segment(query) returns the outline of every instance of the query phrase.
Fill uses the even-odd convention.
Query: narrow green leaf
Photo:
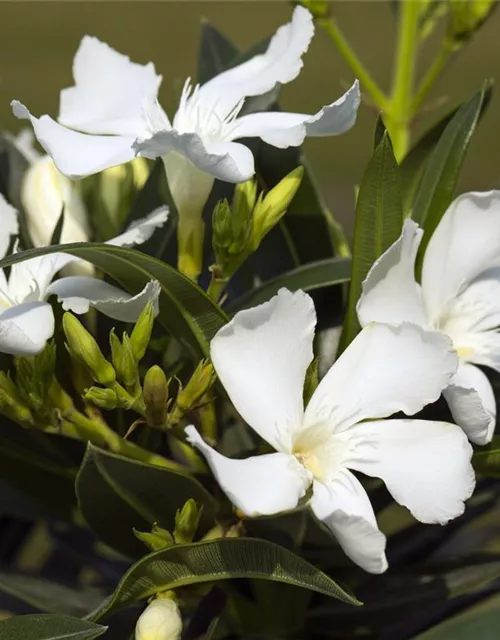
[[[201,28],[201,36],[198,57],[198,67],[197,80],[202,85],[232,65],[232,61],[239,55],[239,49],[223,34],[215,27],[206,21],[202,21]]]
[[[61,240],[61,236],[64,223],[64,205],[55,227],[50,240],[50,245],[60,244]]]
[[[0,637],[4,640],[91,640],[102,635],[108,628],[88,621],[61,615],[41,614],[16,616],[0,622]]]
[[[428,162],[417,192],[412,212],[412,218],[425,230],[420,247],[420,255],[424,254],[427,245],[442,216],[454,198],[459,176],[471,139],[476,127],[487,88],[486,84],[483,89],[477,92],[470,101],[462,105],[445,129]]]
[[[343,589],[324,573],[295,554],[273,543],[253,538],[226,538],[184,545],[178,545],[151,554],[141,559],[126,572],[110,599],[103,608],[93,614],[92,619],[99,620],[108,614],[122,607],[150,596],[159,591],[163,591],[189,585],[236,578],[247,578],[269,580],[302,587],[354,605],[361,604],[355,597]]]
[[[251,307],[266,301],[278,292],[280,288],[285,287],[292,291],[300,289],[306,291],[341,284],[349,281],[351,269],[351,260],[347,258],[330,258],[308,263],[297,268],[267,282],[238,299],[230,308],[231,313],[241,309]]]
[[[490,477],[496,478],[500,478],[500,436],[495,436],[489,444],[483,447],[476,449],[472,459],[473,466],[477,473]]]
[[[156,521],[163,529],[173,531],[176,511],[182,507],[189,498],[193,498],[198,504],[203,506],[199,530],[202,534],[213,524],[216,506],[215,501],[199,482],[187,473],[175,472],[167,469],[138,462],[102,450],[89,444],[87,451],[76,481],[76,492],[81,510],[88,524],[103,542],[125,554],[132,557],[144,554],[145,548],[142,542],[135,537],[133,530],[149,531]]]
[[[400,236],[403,222],[403,211],[399,170],[388,134],[386,132],[374,153],[362,178],[357,199],[354,232],[351,281],[347,309],[340,344],[340,351],[344,350],[357,334],[360,328],[357,316],[356,307],[362,288],[362,283],[375,260]]]
[[[160,312],[158,320],[171,335],[178,339],[196,360],[209,354],[209,342],[215,334],[227,321],[226,315],[194,282],[169,265],[137,250],[104,244],[90,243],[74,243],[33,249],[10,256],[0,261],[0,269],[27,259],[56,252],[65,252],[89,261],[115,280],[128,291],[138,293],[148,281],[155,279],[159,281],[162,291],[160,299]]]

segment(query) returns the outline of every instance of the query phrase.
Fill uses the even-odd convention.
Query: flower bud
[[[97,387],[93,386],[86,390],[83,396],[86,401],[101,409],[108,410],[112,410],[116,408],[117,404],[117,397],[115,391],[111,389]]]
[[[177,544],[186,544],[192,542],[194,536],[198,527],[201,515],[201,508],[198,508],[197,504],[193,499],[189,499],[180,510],[176,511],[175,522],[174,539]]]
[[[257,195],[257,181],[253,178],[245,182],[236,184],[231,207],[234,215],[242,219],[246,219],[250,217],[256,203]]]
[[[171,598],[155,598],[147,607],[137,621],[135,633],[135,640],[180,640],[182,632],[182,620],[178,606]]]
[[[112,357],[112,362],[118,378],[124,383],[126,387],[132,387],[137,383],[139,374],[137,364],[132,349],[129,336],[124,332],[121,343],[113,329],[110,333],[110,342]]]
[[[151,532],[144,532],[133,530],[135,536],[145,544],[150,551],[157,551],[175,545],[173,536],[166,530],[158,526],[157,523],[154,523]]]
[[[143,158],[138,158],[128,163],[115,166],[105,170],[98,175],[98,189],[100,201],[108,217],[117,229],[121,228],[129,211],[137,192],[144,186],[149,174],[149,166],[147,161]]]
[[[169,417],[171,423],[174,424],[181,420],[186,412],[196,407],[202,398],[212,386],[215,381],[216,377],[213,365],[206,360],[202,360],[199,364],[185,387],[181,388],[177,396],[174,409]]]
[[[104,357],[97,343],[93,337],[76,317],[67,311],[63,316],[63,327],[67,341],[67,347],[71,356],[85,364],[95,381],[105,386],[112,384],[116,379],[115,371],[113,367]]]
[[[253,221],[252,245],[253,251],[257,248],[266,234],[278,223],[286,212],[300,186],[304,171],[303,167],[299,166],[282,179],[264,198],[260,196],[254,210]]]
[[[35,247],[49,245],[54,231],[61,214],[64,208],[64,221],[61,237],[61,243],[80,242],[89,241],[90,233],[86,209],[71,181],[60,173],[55,166],[50,156],[44,156],[33,162],[24,175],[21,190],[21,199],[26,216],[26,224],[31,239]]]
[[[460,48],[464,42],[472,38],[476,32],[490,16],[497,4],[494,0],[449,0],[448,5],[448,9],[450,13],[448,31],[448,37],[457,48]]]
[[[152,302],[148,302],[144,307],[135,325],[130,338],[131,347],[136,361],[138,362],[144,357],[151,338],[155,317],[155,309]]]
[[[150,426],[162,427],[166,424],[168,415],[168,399],[169,395],[168,382],[164,372],[158,365],[153,365],[147,372],[144,378],[143,387],[143,398],[146,408],[147,421]]]
[[[30,409],[25,402],[16,386],[9,375],[3,371],[0,371],[0,412],[15,421],[21,424],[35,424]]]

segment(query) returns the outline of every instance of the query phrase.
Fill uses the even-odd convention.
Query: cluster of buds
[[[151,532],[143,532],[134,530],[135,536],[145,544],[150,551],[157,551],[178,544],[187,544],[192,542],[199,525],[202,510],[193,499],[189,499],[180,510],[176,511],[174,530],[171,532],[160,527],[158,523],[154,523]]]
[[[253,252],[257,249],[266,235],[284,216],[301,183],[304,167],[298,167],[286,176],[272,189],[265,195],[261,192],[257,197],[257,183],[254,179],[236,185],[231,206],[226,199],[218,203],[213,212],[213,246],[216,263],[210,268],[216,280],[227,281],[248,257]]]

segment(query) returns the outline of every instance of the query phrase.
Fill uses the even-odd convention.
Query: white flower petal
[[[368,572],[377,574],[382,573],[387,569],[387,562],[385,554],[386,538],[378,529],[374,512],[365,490],[353,474],[344,468],[335,480],[325,484],[315,481],[313,487],[313,495],[310,502],[311,508],[316,517],[320,520],[330,529],[349,558]]]
[[[427,323],[426,313],[423,305],[420,287],[415,279],[415,262],[416,256],[423,232],[413,220],[406,219],[401,236],[372,266],[362,286],[362,292],[357,305],[357,311],[360,324],[364,326],[371,322],[382,322],[396,324],[403,322],[411,322],[425,327]]]
[[[356,80],[351,88],[340,98],[331,104],[323,107],[317,114],[311,115],[281,112],[265,112],[246,115],[236,120],[230,134],[232,139],[251,137],[258,137],[267,143],[279,148],[287,148],[291,146],[301,146],[306,136],[319,137],[339,135],[349,130],[355,123],[360,100],[359,84]]]
[[[233,183],[243,182],[252,177],[255,171],[253,155],[249,149],[242,144],[231,142],[219,142],[205,143],[197,133],[180,133],[175,130],[158,132],[150,138],[143,140],[139,140],[134,143],[134,149],[137,155],[152,159],[164,156],[170,152],[174,152],[186,158],[199,169],[218,179]]]
[[[58,253],[54,253],[46,255],[32,258],[13,264],[10,271],[8,286],[10,297],[20,302],[31,302],[44,300],[47,288],[57,272],[64,267],[78,259],[68,254]]]
[[[107,168],[130,161],[135,157],[132,147],[136,136],[118,136],[90,135],[77,132],[60,125],[47,115],[37,118],[31,115],[27,108],[17,101],[13,101],[11,105],[15,116],[21,119],[29,119],[39,142],[45,150],[52,158],[58,170],[67,177],[77,179],[99,172]]]
[[[143,131],[144,125],[142,114],[143,103],[147,99],[156,98],[162,77],[157,75],[153,62],[143,65],[131,62],[128,57],[113,50],[110,46],[94,37],[84,36],[76,53],[73,64],[75,86],[62,90],[60,98],[60,110],[58,120],[62,125],[91,134],[111,134],[137,136]]]
[[[0,259],[4,258],[10,245],[13,236],[17,236],[19,232],[18,211],[11,205],[7,201],[4,196],[0,193],[0,219],[1,223],[0,228]]]
[[[261,95],[271,90],[277,83],[285,84],[295,79],[298,75],[302,67],[302,57],[308,48],[314,33],[314,25],[310,12],[303,7],[297,6],[294,11],[290,22],[280,27],[271,40],[265,53],[258,55],[243,63],[218,75],[200,87],[198,98],[200,103],[210,109],[214,109],[221,119],[225,118],[244,97]]]
[[[54,318],[51,306],[43,302],[29,302],[31,303],[20,304],[9,308],[0,314],[0,352],[13,355],[26,356],[35,355],[44,349],[47,340],[54,334]]]
[[[422,275],[422,290],[429,317],[433,319],[438,319],[447,303],[455,297],[473,280],[479,276],[482,271],[500,265],[500,191],[466,193],[455,200],[444,214],[429,243],[424,257]]]
[[[373,323],[365,327],[333,365],[318,386],[306,409],[306,424],[330,423],[337,431],[341,431],[364,419],[385,417],[399,411],[411,415],[422,409],[425,405],[438,399],[443,388],[447,386],[457,367],[457,358],[450,341],[444,334],[426,331],[416,325],[404,324],[393,326]]]
[[[396,419],[383,421],[368,421],[355,426],[349,431],[353,448],[348,466],[369,476],[381,478],[396,501],[409,509],[416,519],[422,522],[444,524],[463,513],[464,503],[472,494],[475,484],[474,473],[470,461],[473,452],[465,434],[457,425],[441,422],[405,419]]]
[[[476,366],[469,364],[461,364],[458,369],[457,374],[453,377],[450,385],[443,393],[455,421],[466,433],[470,441],[483,446],[492,440],[496,422],[496,403],[491,385],[485,374]]]
[[[125,232],[105,243],[116,246],[129,247],[142,244],[148,240],[152,236],[156,229],[160,228],[164,225],[168,218],[169,210],[168,206],[161,206],[153,211],[145,217],[132,222]]]
[[[62,304],[64,309],[80,314],[87,313],[91,305],[111,318],[125,322],[136,322],[145,305],[150,301],[154,304],[156,313],[158,313],[158,299],[162,288],[157,281],[150,281],[139,294],[133,296],[122,290],[100,279],[84,276],[70,276],[55,281],[48,287],[47,296],[54,294]]]
[[[294,457],[284,453],[274,453],[243,459],[230,459],[220,454],[204,442],[194,426],[188,426],[185,430],[189,442],[203,453],[216,479],[233,504],[248,516],[270,515],[295,508],[305,495],[313,477]]]
[[[238,312],[231,321],[218,332],[211,343],[211,358],[217,373],[235,407],[242,417],[259,435],[276,449],[290,453],[294,431],[301,427],[303,416],[303,389],[306,370],[313,358],[312,346],[316,321],[315,309],[311,298],[302,291],[292,293],[282,288],[270,301],[250,309]]]

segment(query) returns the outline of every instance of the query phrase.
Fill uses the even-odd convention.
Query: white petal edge
[[[145,305],[149,302],[153,303],[156,315],[158,311],[158,299],[162,289],[158,281],[149,281],[141,292],[133,296],[115,286],[96,278],[84,276],[69,276],[55,281],[48,287],[47,296],[56,295],[64,310],[69,310],[79,314],[87,313],[91,306],[111,318],[124,322],[136,322]]]
[[[378,528],[374,512],[369,499],[362,485],[352,473],[345,469],[340,472],[336,479],[325,484],[315,481],[313,487],[313,495],[310,502],[311,509],[317,518],[323,522],[336,538],[346,554],[351,560],[370,573],[379,574],[384,572],[388,566],[385,554],[386,538]]]
[[[473,451],[463,430],[456,425],[450,423],[405,419],[395,419],[382,421],[368,421],[357,425],[350,430],[352,448],[347,466],[372,477],[381,478],[396,501],[409,509],[415,518],[421,522],[433,524],[444,524],[462,514],[465,508],[464,501],[471,497],[475,484],[475,477],[470,461]]]
[[[166,206],[161,206],[146,216],[131,223],[125,232],[107,241],[106,244],[124,247],[130,247],[142,244],[151,238],[156,229],[161,228],[167,221],[170,209]]]
[[[223,120],[245,97],[261,95],[273,89],[277,83],[285,84],[295,79],[303,66],[302,57],[307,50],[314,34],[314,26],[311,13],[303,7],[297,6],[294,10],[291,21],[278,29],[272,38],[265,53],[258,55],[243,63],[216,76],[200,87],[198,97],[200,104],[209,109],[213,109]]]
[[[312,299],[302,291],[292,292],[282,288],[270,301],[250,309],[238,312],[231,321],[218,332],[211,342],[211,358],[218,375],[236,409],[253,430],[277,450],[291,453],[293,434],[302,426],[303,414],[303,390],[306,371],[313,358],[313,343],[316,315]]]
[[[267,112],[251,114],[236,119],[230,134],[231,139],[254,137],[258,137],[267,143],[278,148],[284,148],[300,146],[306,137],[323,137],[343,134],[354,126],[360,101],[359,84],[357,79],[352,86],[346,93],[333,103],[324,107],[314,115],[279,112]]]
[[[381,256],[372,266],[362,285],[362,292],[357,305],[358,320],[363,327],[372,322],[382,322],[396,324],[403,322],[411,322],[424,327],[428,325],[420,288],[415,278],[415,262],[416,256],[423,232],[414,221],[407,219],[404,224],[401,236]]]
[[[11,105],[15,116],[21,119],[28,119],[31,123],[38,141],[45,150],[52,158],[58,170],[68,178],[77,179],[94,174],[108,168],[130,161],[135,157],[132,146],[137,136],[118,136],[92,135],[76,132],[61,125],[45,114],[39,118],[34,117],[23,104],[17,101],[12,101]]]
[[[437,400],[443,390],[449,383],[457,368],[458,360],[449,338],[442,333],[426,331],[414,324],[389,325],[372,323],[363,329],[333,365],[319,384],[306,409],[306,425],[329,424],[335,431],[340,432],[365,419],[383,418],[399,411],[411,415],[421,410],[425,405]]]
[[[59,122],[67,127],[91,134],[140,135],[144,127],[142,111],[145,100],[156,98],[162,78],[156,74],[154,64],[150,62],[144,65],[131,62],[127,56],[117,52],[108,45],[94,37],[86,35],[82,39],[73,62],[73,73],[75,85],[61,91],[60,100]]]
[[[3,195],[0,192],[0,218],[1,222],[0,233],[0,259],[4,258],[10,245],[13,236],[17,236],[19,232],[18,212],[16,208],[9,204]]]
[[[444,390],[443,394],[449,406],[454,420],[465,432],[471,442],[480,445],[485,445],[491,441],[496,426],[496,403],[492,387],[486,375],[477,367],[471,364],[461,364],[450,385]]]
[[[54,334],[54,318],[51,306],[43,302],[31,302],[17,305],[9,308],[0,314],[0,352],[20,356],[28,356],[35,355],[41,352],[45,346],[47,341]]]
[[[204,442],[193,425],[184,428],[188,441],[203,454],[221,488],[235,506],[248,516],[270,515],[294,509],[305,495],[312,480],[311,474],[292,456],[282,453],[267,454],[243,459],[230,459],[220,454]]]

